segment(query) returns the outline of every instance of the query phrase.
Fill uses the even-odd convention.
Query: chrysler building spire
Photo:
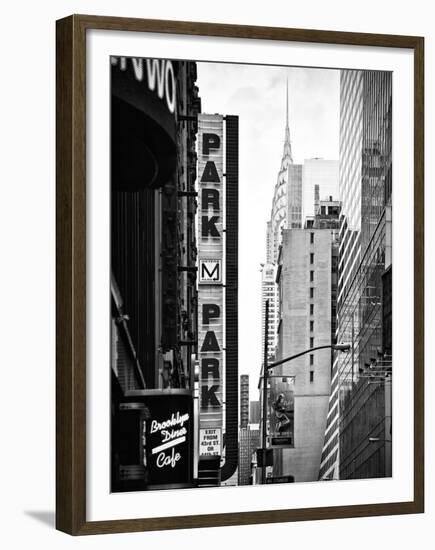
[[[288,93],[288,77],[286,83],[286,119],[285,134],[284,149],[283,154],[282,165],[290,163],[293,163],[290,134],[289,121],[289,116]]]
[[[288,106],[288,77],[286,80],[286,128],[290,127],[289,126]]]
[[[300,202],[301,192],[298,187],[301,183],[299,178],[290,175],[292,174],[299,173],[293,162],[290,134],[289,121],[288,79],[286,82],[286,111],[284,148],[273,197],[272,205],[271,218],[267,230],[267,259],[268,263],[275,263],[277,259],[279,246],[281,239],[281,230],[284,228],[300,226],[300,220],[296,219],[289,220],[290,211],[294,206],[297,212],[301,212],[301,207]]]

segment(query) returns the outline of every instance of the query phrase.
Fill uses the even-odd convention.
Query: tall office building
[[[280,251],[277,276],[280,296],[280,315],[276,360],[281,359],[315,347],[333,344],[334,295],[336,286],[336,272],[338,248],[339,202],[330,200],[324,202],[320,201],[313,225],[305,229],[285,230]],[[275,368],[270,383],[270,407],[269,444],[274,450],[273,477],[296,481],[317,481],[326,422],[331,372],[331,349],[324,349],[313,352]]]
[[[286,119],[284,145],[280,168],[278,174],[275,186],[271,212],[271,218],[267,225],[267,263],[275,263],[278,255],[278,249],[281,239],[281,231],[290,225],[301,226],[301,203],[302,167],[299,165],[294,165],[291,144],[289,122],[288,95],[288,85],[287,83],[286,94]]]
[[[286,116],[285,135],[283,153],[274,192],[270,219],[267,223],[266,242],[266,264],[262,267],[263,305],[262,342],[264,346],[264,324],[265,300],[269,299],[269,314],[268,337],[270,341],[268,348],[268,355],[272,361],[277,343],[278,314],[277,291],[276,282],[272,282],[276,275],[276,270],[279,248],[282,241],[282,232],[286,229],[298,229],[303,227],[305,220],[309,217],[313,219],[315,214],[315,194],[317,188],[319,200],[331,196],[336,200],[338,196],[338,161],[318,158],[306,159],[303,164],[294,164],[291,144],[289,122],[288,87],[286,93]]]
[[[268,346],[268,360],[273,362],[277,340],[278,314],[278,305],[277,286],[275,281],[278,252],[282,237],[282,231],[288,227],[301,227],[302,199],[302,165],[294,165],[291,144],[289,121],[288,83],[286,89],[286,118],[284,144],[280,168],[275,186],[270,219],[267,223],[266,240],[266,262],[262,267],[262,353],[264,348],[265,326],[265,302],[269,299]]]
[[[351,343],[351,354],[337,354],[334,361],[328,417],[319,479],[380,477],[391,475],[391,366],[392,362],[391,325],[391,203],[392,183],[391,160],[391,110],[392,100],[391,73],[376,71],[347,71],[341,71],[340,86],[340,197],[342,201],[342,212],[340,232],[339,269],[337,304],[337,340]]]
[[[261,343],[262,341],[261,353],[263,353],[265,343],[266,301],[269,301],[267,348],[268,363],[274,360],[277,341],[278,313],[279,308],[278,297],[278,289],[275,280],[276,270],[274,264],[269,264],[269,263],[262,266],[262,281],[261,294],[262,304]]]
[[[303,228],[307,218],[306,227],[311,227],[313,236],[323,225],[314,227],[314,223],[321,199],[338,199],[338,161],[317,158],[305,160],[304,164],[294,164],[290,136],[287,90],[285,138],[283,154],[273,197],[271,215],[267,228],[267,261],[262,270],[262,342],[264,347],[265,303],[269,299],[268,346],[268,363],[291,352],[306,349],[314,337],[305,335],[301,341],[291,340],[297,332],[284,338],[282,334],[298,316],[300,312],[289,310],[296,305],[290,303],[296,295],[287,295],[291,288],[305,297],[309,289],[310,280],[306,281],[306,273],[297,273],[297,263],[310,260],[309,252],[304,247],[307,233]],[[310,452],[310,460],[290,474],[286,473],[289,456],[298,456],[298,451],[291,450],[290,455],[284,448],[294,446],[293,417],[290,423],[291,429],[274,433],[274,412],[270,409],[266,422],[269,446],[278,447],[274,454],[277,458],[273,471],[273,478],[289,481],[315,479],[318,473],[324,426],[321,420],[313,436],[317,447]],[[331,236],[331,227],[317,241],[327,248],[319,251],[319,255],[326,254],[328,278],[324,282],[326,286],[316,297],[320,300],[331,299],[333,288],[331,275],[336,262],[335,244],[338,222],[336,209],[340,204],[336,203],[327,206],[323,202],[323,209],[327,208],[327,217],[334,217],[334,237]],[[324,390],[329,382],[331,364],[325,362],[317,369],[318,373],[325,371],[326,378],[311,372],[312,382],[308,383],[312,395]],[[276,378],[271,385],[271,390],[281,393],[290,404],[290,416],[294,415],[293,390],[291,380],[284,377],[281,386]],[[308,409],[325,408],[325,397],[319,395],[319,399],[304,409],[304,413],[298,416],[298,426],[303,426],[302,420]],[[331,342],[332,311],[330,302],[328,313],[328,325],[324,324],[322,330],[326,330],[326,341]],[[293,270],[291,275],[292,285],[288,285],[288,270]],[[298,318],[298,329],[304,325],[302,318]],[[285,263],[286,273],[283,280],[282,267]],[[297,384],[302,386],[302,379],[299,375]],[[295,264],[291,254],[298,256]],[[327,417],[321,409],[320,418]],[[261,418],[260,427],[262,431],[264,423]],[[314,276],[314,267],[308,271]],[[278,368],[273,375],[280,374]],[[302,400],[297,406],[302,407]]]

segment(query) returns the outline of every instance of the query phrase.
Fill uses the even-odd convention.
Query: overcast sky
[[[198,83],[203,113],[239,115],[239,205],[239,374],[250,374],[250,400],[258,399],[257,384],[262,359],[261,340],[261,283],[260,264],[266,259],[266,223],[270,216],[273,194],[282,155],[284,139],[286,103],[286,78],[289,86],[289,119],[294,163],[301,163],[308,158],[338,159],[339,117],[339,71],[334,70],[198,62]]]

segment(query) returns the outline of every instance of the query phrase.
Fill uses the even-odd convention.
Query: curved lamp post
[[[337,351],[348,352],[353,346],[349,343],[344,343],[324,345],[311,348],[290,356],[268,364],[267,358],[268,352],[268,328],[269,306],[269,300],[267,300],[265,304],[265,334],[264,347],[263,388],[262,396],[263,396],[262,438],[262,483],[265,484],[266,470],[266,459],[265,455],[266,445],[267,393],[268,370],[312,352],[323,349],[332,349]]]

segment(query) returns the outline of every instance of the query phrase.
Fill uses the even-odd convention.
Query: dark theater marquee
[[[56,149],[57,213],[56,528],[72,535],[79,535],[416,513],[424,511],[423,380],[423,224],[423,121],[423,38],[416,37],[77,15],[57,21],[56,36],[57,136]],[[299,479],[288,474],[265,477],[266,462],[260,465],[262,486],[239,492],[240,498],[231,498],[237,481],[239,463],[239,375],[246,363],[239,353],[239,211],[244,206],[239,199],[239,130],[244,123],[235,112],[208,113],[201,102],[201,83],[197,84],[197,61],[159,57],[125,57],[114,47],[107,57],[107,104],[110,138],[101,146],[108,149],[107,181],[94,188],[90,169],[96,161],[89,156],[93,133],[90,92],[87,86],[94,76],[89,38],[94,31],[113,31],[122,40],[123,31],[144,40],[158,34],[176,40],[185,35],[198,42],[206,37],[244,39],[244,47],[264,41],[340,46],[379,49],[413,50],[414,58],[414,227],[414,334],[413,384],[414,388],[413,497],[406,501],[345,504],[325,507],[274,509],[272,504],[258,507],[259,499],[276,491],[288,495]],[[99,288],[107,288],[108,314],[102,325],[110,327],[109,350],[96,350],[111,363],[97,366],[103,373],[101,395],[109,394],[102,408],[110,426],[96,425],[90,410],[100,399],[89,401],[96,387],[88,382],[97,369],[89,350],[97,346],[91,329],[91,285],[89,245],[92,208],[90,191],[103,188],[102,207],[108,205],[110,223],[109,266]],[[295,378],[287,377],[285,384],[270,386],[268,415],[272,421],[268,450],[289,451],[298,445],[296,386]],[[95,511],[95,502],[131,502],[138,497],[156,514],[158,499],[165,498],[166,513],[142,518],[143,511],[135,510],[131,518]],[[92,476],[100,474],[91,459],[102,455],[101,472],[107,467],[106,491],[95,492]],[[217,513],[209,494],[228,493],[228,511]],[[109,448],[96,451],[101,436]]]

